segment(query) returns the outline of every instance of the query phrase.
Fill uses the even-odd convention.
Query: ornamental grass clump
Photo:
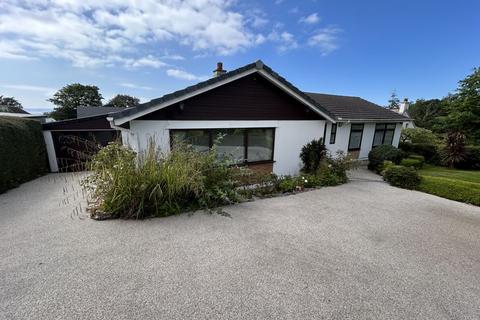
[[[160,153],[152,142],[145,153],[138,156],[130,149],[113,142],[104,148],[94,157],[89,166],[93,173],[83,181],[83,185],[90,193],[90,209],[92,217],[114,217],[139,219],[150,217],[166,216],[190,210],[201,209],[210,209],[218,206],[236,202],[241,199],[239,194],[236,190],[236,176],[241,172],[235,169],[227,158],[218,159],[214,148],[210,151],[202,153],[197,152],[190,147],[182,144],[176,144],[174,150],[166,155]]]

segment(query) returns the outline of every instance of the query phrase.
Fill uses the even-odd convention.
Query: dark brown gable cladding
[[[140,120],[322,120],[322,117],[257,73],[254,73],[206,92],[194,97],[187,99],[182,102],[153,112],[137,119]]]

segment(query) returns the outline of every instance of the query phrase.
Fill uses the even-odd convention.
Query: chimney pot
[[[216,69],[212,72],[214,73],[214,77],[217,77],[227,72],[223,68],[223,63],[221,62],[217,62],[217,64]]]

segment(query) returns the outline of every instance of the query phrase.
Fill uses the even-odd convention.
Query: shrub
[[[384,173],[384,178],[390,185],[402,188],[409,189],[416,189],[421,181],[420,177],[415,169],[411,167],[400,166],[392,166],[386,169]]]
[[[38,121],[11,117],[0,117],[0,194],[21,184],[35,178],[48,172],[48,167],[46,150],[41,125]]]
[[[317,140],[313,140],[309,143],[307,145],[303,146],[300,155],[300,157],[303,163],[303,167],[302,171],[309,173],[313,173],[317,171],[320,165],[321,161],[325,158],[326,152],[326,148],[323,142],[322,138]]]
[[[424,176],[418,188],[421,191],[442,197],[453,200],[472,204],[480,206],[480,184],[441,177]]]
[[[423,156],[419,155],[411,155],[407,158],[414,159],[418,160],[422,162],[422,166],[425,161],[425,158]]]
[[[390,167],[396,165],[391,161],[387,160],[386,159],[380,167],[379,166],[379,171],[381,175],[383,175],[386,169]]]
[[[404,156],[404,152],[390,145],[382,145],[374,148],[369,152],[368,159],[369,159],[368,168],[371,170],[379,172],[385,160],[391,161],[398,165]]]
[[[399,139],[403,142],[417,143],[426,144],[430,144],[434,145],[437,144],[439,139],[437,137],[431,130],[426,129],[416,127],[418,128],[408,128],[402,129],[401,138]]]
[[[399,148],[407,154],[410,155],[414,154],[423,156],[425,161],[425,162],[433,164],[438,164],[440,160],[440,157],[437,146],[433,144],[418,143],[402,142],[399,144]]]
[[[113,142],[96,154],[90,164],[92,174],[83,181],[83,186],[91,192],[91,196],[94,204],[91,209],[92,215],[101,214],[111,215],[115,217],[139,219],[154,216],[165,216],[189,210],[202,208],[209,209],[214,207],[239,201],[241,197],[236,188],[236,176],[240,173],[225,160],[217,160],[215,148],[205,153],[196,152],[190,147],[178,144],[168,155],[160,155],[155,146],[151,143],[145,154],[139,157],[131,150]]]
[[[458,132],[448,132],[446,139],[446,145],[442,151],[441,158],[442,156],[442,163],[446,166],[450,167],[454,167],[466,159],[465,138],[465,134]]]
[[[423,165],[423,163],[421,160],[409,158],[406,158],[401,161],[400,165],[407,167],[412,167],[418,170],[419,169],[421,169]]]
[[[297,186],[301,185],[300,184],[298,177],[294,177],[290,176],[287,175],[287,176],[282,177],[280,182],[279,183],[278,187],[280,192],[284,193],[287,192],[292,192],[296,190]]]
[[[473,170],[471,169],[476,170],[480,169],[480,146],[466,146],[465,149],[465,157],[463,160],[456,164],[456,168],[462,169]]]

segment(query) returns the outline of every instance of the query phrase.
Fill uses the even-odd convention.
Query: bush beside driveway
[[[417,318],[448,319],[456,318],[475,319],[480,313],[480,208],[417,192],[390,187],[368,172],[360,170],[349,184],[294,195],[245,203],[225,208],[232,218],[202,213],[141,221],[94,221],[75,213],[81,193],[70,175],[49,175],[23,185],[0,196],[0,318],[11,319],[186,319],[315,319],[322,318],[355,319],[408,319]],[[68,184],[69,201],[64,200],[65,180]]]

